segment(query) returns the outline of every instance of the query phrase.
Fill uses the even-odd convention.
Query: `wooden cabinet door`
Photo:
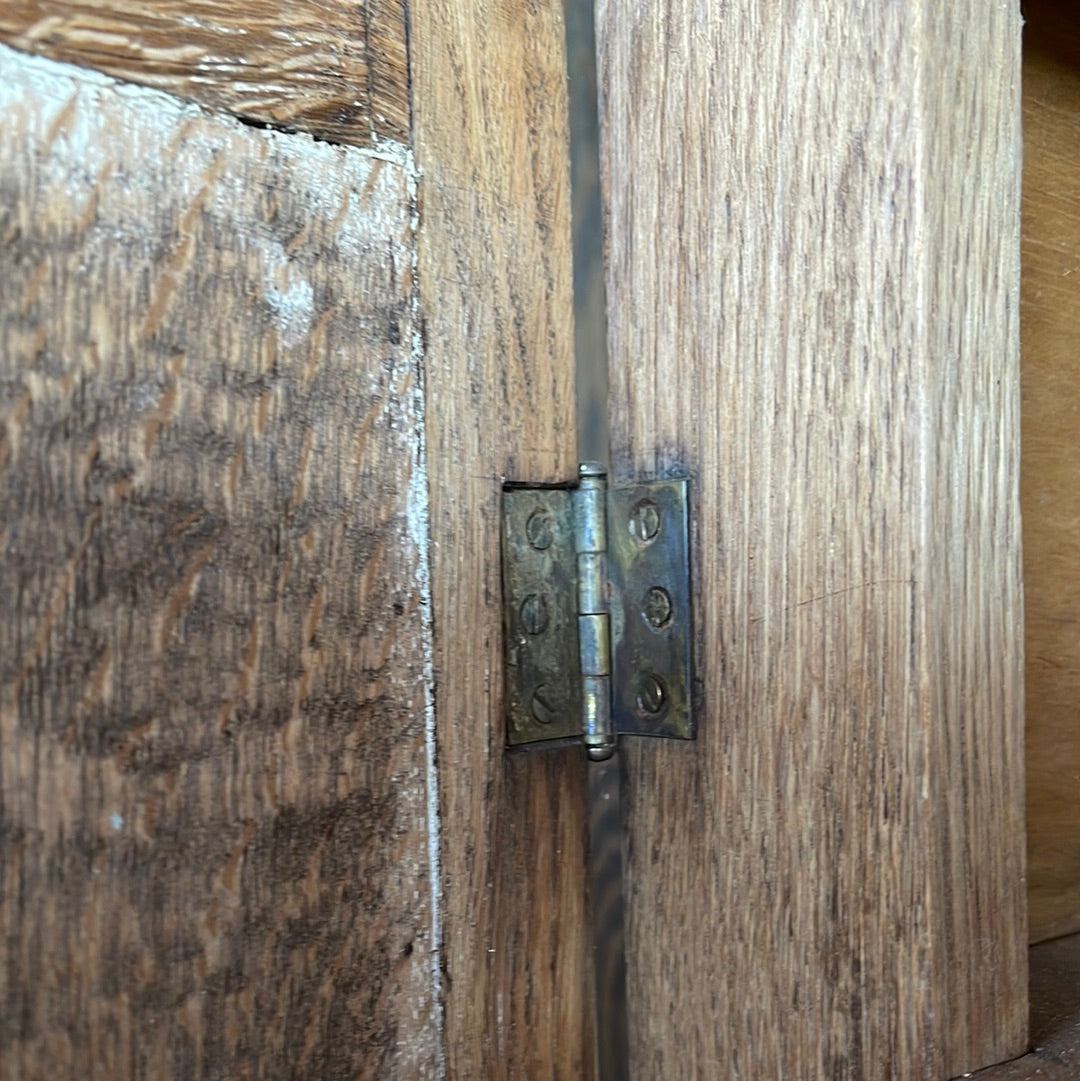
[[[595,1044],[585,879],[585,761],[579,749],[507,755],[503,743],[499,504],[503,480],[565,481],[575,465],[568,163],[561,5],[471,0],[304,0],[280,10],[263,6],[18,0],[0,18],[0,825],[0,1078],[579,1078],[593,1076]],[[937,1081],[1022,1051],[1025,1041],[1020,584],[1017,501],[1018,14],[1012,5],[604,1],[598,6],[608,238],[612,467],[617,480],[683,471],[692,478],[699,740],[626,748],[628,955],[632,1067],[636,1078],[922,1078]]]
[[[607,100],[613,460],[617,471],[641,472],[683,465],[696,479],[698,668],[704,704],[698,745],[631,748],[628,965],[635,1063],[641,1076],[949,1078],[1024,1050],[1027,1024],[1023,804],[1023,656],[1018,487],[1019,13],[1014,3],[607,3],[600,35]]]

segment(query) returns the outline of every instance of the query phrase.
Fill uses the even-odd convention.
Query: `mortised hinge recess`
[[[694,735],[691,707],[691,627],[687,479],[672,479],[608,488],[605,467],[595,463],[582,463],[577,486],[505,486],[502,505],[502,554],[507,685],[507,741],[510,746],[580,737],[595,760],[610,756],[619,733],[691,739]]]

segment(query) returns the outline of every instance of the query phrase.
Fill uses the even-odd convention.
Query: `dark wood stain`
[[[1076,538],[1080,515],[1080,442],[1076,438],[1080,401],[1080,272],[1080,30],[1075,5],[1061,0],[1026,0],[1023,74],[1024,171],[1023,178],[1021,328],[1023,408],[1022,498],[1023,502],[1026,653],[1028,888],[1031,940],[1036,941],[1080,931],[1080,844],[1076,843],[1080,815],[1080,729],[1077,713],[1080,685],[1080,551]]]

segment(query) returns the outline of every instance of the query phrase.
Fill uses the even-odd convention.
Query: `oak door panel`
[[[629,970],[633,1059],[638,1077],[946,1078],[1023,1051],[1026,1032],[1018,398],[1019,14],[1012,3],[867,5],[838,0],[785,4],[604,1],[599,10],[606,139],[613,463],[618,479],[686,471],[692,476],[701,733],[695,745],[646,744],[629,748]]]

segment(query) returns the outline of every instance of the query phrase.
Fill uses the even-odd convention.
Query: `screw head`
[[[649,626],[655,630],[661,630],[670,623],[673,613],[673,605],[669,594],[663,587],[653,586],[646,592],[642,607],[644,616]]]
[[[661,525],[661,515],[657,504],[648,498],[638,502],[631,510],[629,524],[631,534],[641,544],[651,543],[659,533]]]
[[[639,712],[643,715],[650,717],[655,717],[664,709],[667,697],[667,692],[662,680],[654,674],[644,674],[638,684],[636,703]]]
[[[549,724],[555,719],[557,712],[557,703],[554,696],[546,685],[540,685],[534,690],[530,705],[530,711],[534,720],[541,724]]]
[[[549,609],[545,599],[541,594],[531,593],[524,598],[520,608],[520,617],[522,625],[528,634],[535,636],[541,634],[547,628],[549,621]]]
[[[553,542],[553,524],[550,516],[544,509],[538,509],[528,519],[526,525],[526,535],[531,546],[536,550],[541,551],[547,549]]]

